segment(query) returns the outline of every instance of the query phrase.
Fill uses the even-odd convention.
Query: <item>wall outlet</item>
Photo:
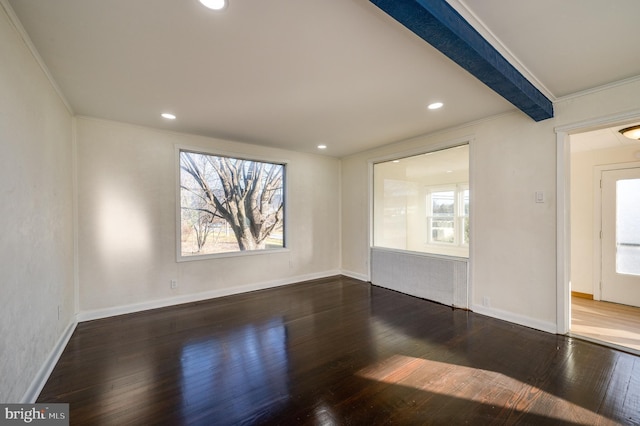
[[[491,303],[490,302],[490,297],[486,296],[484,296],[483,299],[483,306],[488,307],[490,307]]]
[[[173,289],[177,289],[178,287],[178,283],[176,279],[172,279],[170,282],[170,288]]]

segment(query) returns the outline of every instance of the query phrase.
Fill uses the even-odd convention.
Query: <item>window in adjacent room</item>
[[[179,190],[180,198],[179,229],[179,258],[183,259],[201,256],[209,257],[222,254],[256,252],[261,252],[285,248],[285,188],[286,166],[282,163],[260,161],[179,149]]]
[[[382,162],[374,164],[374,206],[373,243],[375,247],[464,257],[468,257],[469,243],[470,194],[469,185],[469,149],[468,144],[436,151]]]
[[[454,246],[468,246],[469,242],[469,191],[467,182],[445,187],[428,187],[426,191],[427,212],[428,242],[432,244],[446,244]]]

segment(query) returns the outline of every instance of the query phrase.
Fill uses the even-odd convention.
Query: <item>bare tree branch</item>
[[[181,188],[203,202],[206,206],[189,206],[192,210],[207,213],[212,218],[216,217],[224,219],[228,223],[236,238],[240,250],[263,248],[266,240],[272,232],[283,224],[283,201],[282,196],[283,166],[279,165],[217,156],[211,156],[181,152],[181,169],[191,177],[196,185],[194,189],[181,184]],[[275,197],[280,193],[280,199]],[[198,161],[193,157],[199,157]]]

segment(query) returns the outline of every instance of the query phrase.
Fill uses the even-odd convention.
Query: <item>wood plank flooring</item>
[[[37,401],[70,403],[71,425],[456,425],[460,424],[587,425],[640,424],[640,357],[572,338],[545,333],[462,310],[457,310],[341,276],[300,284],[79,324]]]
[[[614,345],[627,348],[636,353],[640,353],[640,308],[600,301],[596,301],[572,296],[572,312],[571,333],[577,335]]]

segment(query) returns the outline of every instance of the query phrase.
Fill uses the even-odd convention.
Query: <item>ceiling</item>
[[[517,109],[367,0],[232,0],[224,11],[216,12],[203,8],[197,0],[0,0],[14,11],[74,114],[305,152],[317,152],[318,143],[329,147],[321,153],[338,157]],[[463,16],[552,101],[564,96],[640,75],[640,28],[634,20],[640,13],[640,0],[538,0],[534,2],[506,0],[448,0]],[[442,101],[445,107],[434,111],[426,109],[427,103]],[[161,112],[173,112],[178,118],[171,122],[160,117]]]
[[[571,153],[587,151],[593,151],[631,146],[640,148],[640,141],[628,138],[622,135],[619,131],[629,125],[619,126],[581,133],[571,135],[570,140]]]

